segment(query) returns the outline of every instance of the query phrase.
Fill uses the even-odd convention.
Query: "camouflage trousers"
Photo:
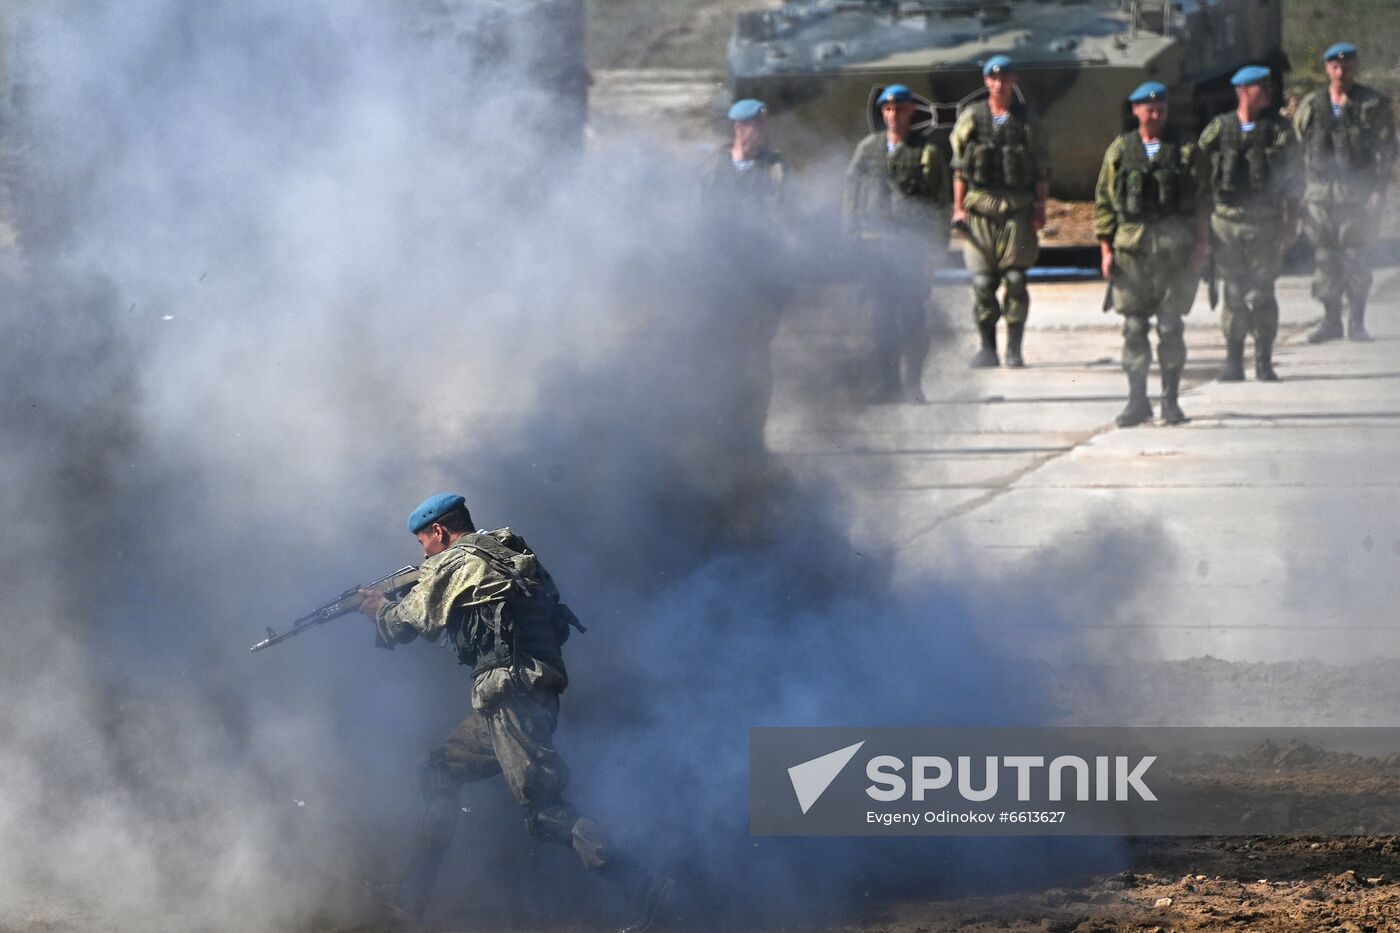
[[[997,319],[1002,316],[1011,324],[1026,322],[1029,309],[1026,270],[1035,263],[1038,253],[1038,240],[1032,227],[1030,212],[1024,212],[1003,216],[993,216],[969,212],[967,216],[964,250],[965,264],[973,279],[974,313],[978,322]],[[1005,283],[1004,301],[998,302],[998,292]]]
[[[537,688],[509,694],[484,710],[474,710],[425,761],[419,778],[427,807],[418,835],[414,855],[401,883],[401,904],[422,919],[459,820],[458,793],[462,784],[501,774],[524,812],[526,828],[533,838],[571,847],[586,867],[621,885],[637,884],[641,874],[631,860],[613,849],[598,824],[580,815],[560,796],[569,779],[569,770],[552,742],[559,708],[558,693],[551,689]]]
[[[1255,340],[1273,341],[1278,331],[1279,309],[1275,294],[1275,283],[1281,272],[1282,258],[1280,223],[1276,218],[1258,221],[1225,218],[1215,213],[1210,220],[1216,269],[1221,282],[1222,300],[1221,317],[1223,333],[1227,341],[1242,341],[1251,334]]]
[[[1365,202],[1342,204],[1319,201],[1305,203],[1303,218],[1304,229],[1315,249],[1316,266],[1312,287],[1313,297],[1326,304],[1338,303],[1345,297],[1355,307],[1364,305],[1372,284],[1371,251],[1377,232],[1377,219],[1366,210]]]
[[[1149,336],[1152,317],[1156,317],[1159,365],[1163,372],[1180,371],[1185,363],[1184,319],[1194,302],[1198,280],[1190,268],[1190,249],[1172,251],[1148,256],[1125,250],[1115,251],[1114,303],[1116,310],[1124,317],[1122,366],[1128,374],[1146,373],[1152,361],[1152,351]]]
[[[880,378],[884,388],[919,388],[931,344],[930,299],[932,288],[931,262],[926,243],[916,240],[911,233],[908,239],[886,237],[865,239],[860,261],[864,295],[871,309],[872,337]]]
[[[439,796],[450,796],[454,806],[460,785],[500,774],[524,812],[527,831],[536,839],[571,846],[585,867],[599,869],[607,862],[611,849],[600,827],[589,818],[581,817],[560,797],[569,779],[569,769],[552,741],[559,710],[559,694],[552,689],[532,689],[507,695],[486,710],[476,710],[456,728],[441,747],[431,752],[424,770],[424,791],[429,800]]]

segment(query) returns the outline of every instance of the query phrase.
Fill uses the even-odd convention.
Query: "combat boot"
[[[1272,365],[1272,356],[1273,338],[1255,338],[1255,368],[1257,381],[1275,382],[1280,380]]]
[[[996,317],[977,321],[981,340],[981,347],[970,363],[971,368],[993,368],[1000,365],[997,349]]]
[[[1130,392],[1127,404],[1114,420],[1119,427],[1129,427],[1138,425],[1153,418],[1153,411],[1147,396],[1147,372],[1128,372],[1128,379]]]
[[[1308,333],[1306,339],[1308,343],[1314,344],[1336,339],[1343,337],[1343,329],[1341,305],[1339,301],[1324,302],[1324,317],[1320,323]]]
[[[1365,306],[1365,300],[1357,301],[1352,301],[1349,310],[1347,325],[1347,339],[1351,341],[1368,342],[1372,339],[1364,326]]]
[[[1006,366],[1012,368],[1022,368],[1026,365],[1023,360],[1021,351],[1025,328],[1025,322],[1008,323],[1007,328],[1008,336],[1006,358]]]
[[[1227,340],[1227,353],[1225,367],[1218,379],[1222,382],[1242,382],[1245,377],[1243,365],[1244,347],[1244,340]]]
[[[1169,425],[1182,424],[1188,420],[1178,405],[1178,396],[1181,374],[1180,370],[1174,371],[1163,371],[1161,378],[1162,382],[1161,411],[1161,423]]]

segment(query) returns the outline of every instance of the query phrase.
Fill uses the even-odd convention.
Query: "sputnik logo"
[[[804,816],[834,781],[863,745],[862,741],[788,768],[788,773],[802,812]]]

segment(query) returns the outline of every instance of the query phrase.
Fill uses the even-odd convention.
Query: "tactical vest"
[[[1354,98],[1350,99],[1338,117],[1332,113],[1330,91],[1324,87],[1312,95],[1312,116],[1302,141],[1307,155],[1309,169],[1319,177],[1331,180],[1353,175],[1359,171],[1366,172],[1374,169],[1376,148],[1379,141],[1375,139],[1373,131],[1361,118],[1362,108]]]
[[[1024,106],[1018,102],[1013,105],[1005,120],[997,126],[987,102],[981,102],[973,108],[975,134],[963,162],[963,177],[974,187],[1019,190],[1032,190],[1038,178],[1038,167],[1029,142],[1028,119]]]
[[[896,191],[908,197],[931,198],[937,194],[930,188],[927,175],[934,153],[932,146],[920,139],[911,137],[908,142],[887,155],[887,170],[890,183]]]
[[[1138,132],[1134,131],[1121,136],[1120,154],[1116,164],[1114,199],[1120,222],[1137,223],[1151,222],[1192,215],[1195,211],[1195,192],[1190,171],[1190,149],[1177,143],[1174,138],[1164,139],[1155,159],[1149,160],[1145,147]]]
[[[892,232],[901,229],[924,229],[932,220],[932,212],[940,193],[934,187],[946,179],[936,168],[939,156],[925,136],[912,135],[892,152],[888,151],[884,132],[867,138],[861,145],[855,209],[866,231]]]
[[[1284,150],[1280,135],[1288,131],[1272,118],[1261,116],[1256,119],[1254,131],[1247,133],[1242,130],[1237,114],[1231,113],[1222,118],[1216,149],[1212,154],[1212,181],[1217,201],[1228,206],[1237,206],[1249,202],[1269,199],[1275,192],[1274,180],[1283,170]]]
[[[487,563],[492,570],[511,580],[512,585],[505,598],[484,604],[455,608],[449,617],[448,636],[461,664],[472,666],[474,676],[496,668],[519,668],[535,658],[565,674],[561,645],[567,640],[571,626],[583,630],[576,617],[558,598],[557,590],[522,538],[505,528],[487,533],[470,533],[452,543]]]
[[[767,149],[755,156],[752,168],[741,172],[734,167],[727,146],[719,155],[720,164],[712,174],[712,183],[717,193],[733,198],[737,204],[752,207],[755,203],[767,204],[776,198],[782,186],[785,173],[785,162],[780,154]]]

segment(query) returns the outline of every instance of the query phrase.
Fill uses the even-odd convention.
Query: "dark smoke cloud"
[[[1044,846],[1004,843],[885,846],[754,842],[745,830],[746,729],[759,724],[1035,723],[1046,717],[1039,684],[977,639],[961,589],[895,581],[893,560],[853,550],[842,490],[798,485],[738,426],[748,390],[741,375],[745,307],[731,302],[733,260],[695,217],[692,169],[634,139],[582,164],[519,114],[547,112],[551,99],[511,51],[462,43],[505,5],[186,3],[52,4],[26,19],[17,55],[29,91],[23,130],[31,160],[21,214],[27,272],[3,310],[6,562],[11,571],[0,759],[0,922],[114,929],[297,929],[351,922],[358,875],[389,872],[402,853],[416,801],[411,762],[467,712],[467,680],[444,652],[374,652],[365,623],[350,620],[251,659],[245,649],[263,628],[414,556],[402,515],[430,490],[460,489],[484,526],[513,525],[531,540],[592,630],[567,646],[574,675],[560,740],[576,771],[575,797],[645,856],[683,875],[692,899],[734,922],[858,904],[872,889],[930,885],[929,863],[942,883],[978,878],[987,863],[1043,865]],[[585,881],[540,893],[540,873],[579,878],[565,853],[533,851],[499,786],[463,794],[468,837],[450,877],[495,879],[442,895],[481,925],[547,926],[550,911],[600,903]]]

